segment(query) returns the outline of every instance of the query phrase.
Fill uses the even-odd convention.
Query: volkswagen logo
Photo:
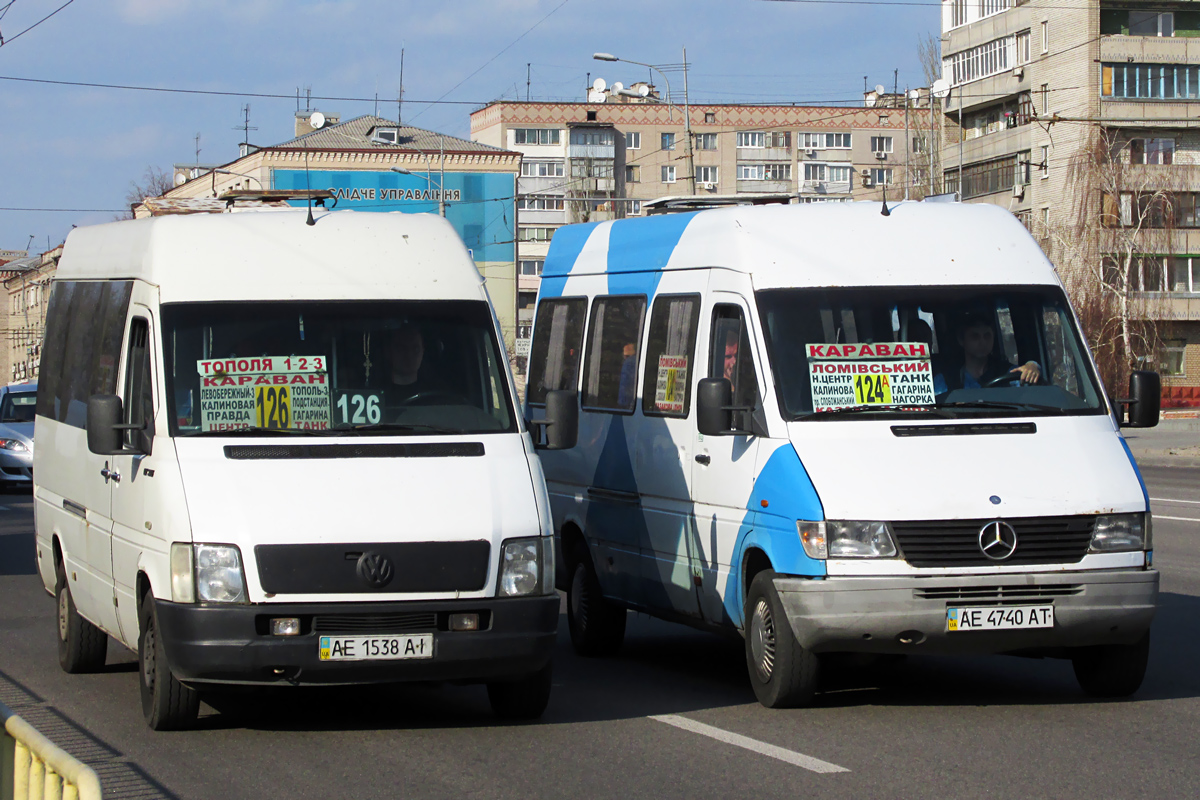
[[[997,561],[1008,559],[1015,551],[1018,539],[1015,529],[1008,523],[997,520],[986,524],[980,529],[978,540],[980,550],[987,558]]]
[[[386,555],[370,551],[362,553],[357,562],[356,573],[365,585],[373,589],[382,589],[390,582],[394,574],[393,565]]]

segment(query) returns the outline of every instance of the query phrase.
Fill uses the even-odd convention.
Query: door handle
[[[110,470],[108,466],[108,462],[106,462],[104,467],[100,471],[100,475],[107,481],[111,480],[116,483],[120,483],[121,477],[120,472],[114,469]]]
[[[700,454],[695,456],[695,461],[700,464],[708,466],[711,462],[711,457],[707,454]]]

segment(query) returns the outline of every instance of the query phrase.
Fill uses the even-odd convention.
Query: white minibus
[[[548,701],[559,601],[553,586],[550,522],[541,467],[519,413],[500,333],[483,281],[451,225],[437,216],[390,213],[322,212],[308,225],[304,211],[272,210],[152,218],[76,229],[67,240],[50,299],[36,410],[35,501],[37,558],[44,586],[57,597],[60,663],[68,673],[102,668],[109,635],[138,654],[142,710],[152,729],[184,728],[196,719],[199,700],[242,686],[316,685],[403,681],[484,682],[496,713],[517,718],[539,717]]]
[[[545,264],[533,332],[525,413],[536,420],[547,402],[561,416],[564,395],[579,403],[578,444],[541,455],[549,484],[560,588],[566,591],[573,644],[581,654],[611,654],[623,639],[627,609],[744,637],[749,676],[760,702],[772,708],[810,702],[825,654],[1005,653],[1070,658],[1082,689],[1097,696],[1128,695],[1143,681],[1159,577],[1153,568],[1149,498],[1119,427],[1156,425],[1160,392],[1156,373],[1135,372],[1129,399],[1108,398],[1056,271],[1024,227],[1004,209],[985,205],[900,203],[884,214],[878,202],[726,208],[570,226],[556,230]]]

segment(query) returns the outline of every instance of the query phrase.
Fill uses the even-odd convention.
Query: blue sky
[[[732,0],[566,0],[444,0],[422,3],[393,0],[77,0],[47,21],[0,48],[0,77],[288,95],[284,99],[176,94],[0,81],[0,208],[94,209],[98,211],[42,212],[0,210],[0,249],[23,249],[33,234],[32,252],[60,242],[72,226],[107,222],[121,208],[129,186],[149,168],[196,161],[194,135],[200,133],[201,163],[222,163],[236,158],[242,104],[251,106],[251,142],[270,145],[292,137],[296,87],[311,87],[313,95],[363,100],[313,100],[314,107],[351,117],[376,111],[373,96],[380,94],[379,115],[395,118],[401,47],[405,48],[405,122],[468,138],[471,104],[526,96],[526,63],[532,63],[532,99],[583,99],[587,75],[631,83],[647,76],[640,67],[592,61],[595,50],[654,64],[677,64],[687,46],[692,101],[838,103],[860,100],[864,79],[890,87],[897,68],[900,87],[923,84],[917,53],[918,38],[939,28],[938,5],[892,7]],[[15,0],[0,21],[6,42],[61,5],[65,0]],[[680,92],[683,75],[670,72],[673,90]],[[465,104],[425,105],[442,97]]]

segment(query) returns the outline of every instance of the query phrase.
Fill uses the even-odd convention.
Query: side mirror
[[[88,449],[94,454],[103,455],[114,455],[124,453],[123,432],[119,426],[123,417],[122,399],[116,395],[94,395],[89,398],[87,406],[87,421],[86,425]]]
[[[575,392],[567,390],[552,390],[547,393],[545,401],[546,413],[544,424],[546,432],[544,449],[553,450],[563,450],[575,447],[578,436],[578,400]]]
[[[723,378],[704,378],[699,382],[697,394],[697,428],[702,435],[711,436],[728,435],[732,429],[732,386],[730,380]]]
[[[1117,401],[1128,406],[1128,421],[1122,420],[1121,427],[1144,428],[1154,427],[1159,423],[1161,400],[1161,380],[1158,372],[1137,370],[1130,374],[1130,398]]]

